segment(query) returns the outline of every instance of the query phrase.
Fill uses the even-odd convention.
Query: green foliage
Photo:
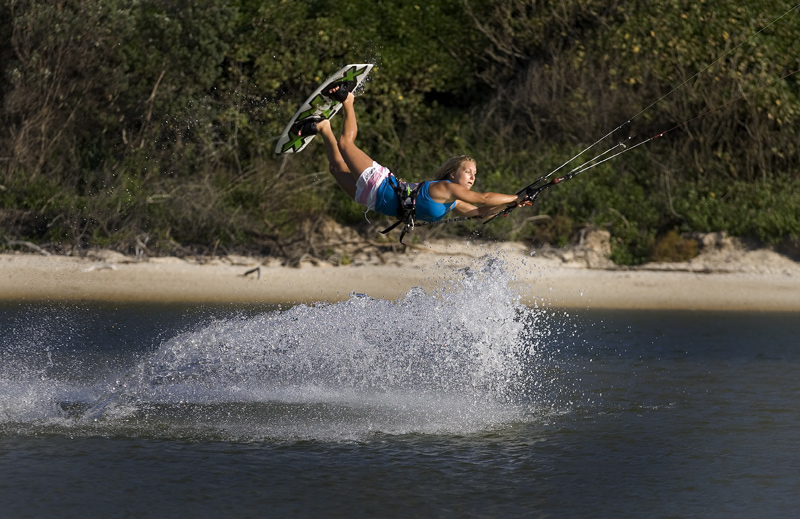
[[[641,263],[675,245],[671,231],[721,231],[774,243],[800,235],[798,186],[800,94],[797,74],[800,21],[782,1],[688,0],[609,2],[598,0],[438,0],[427,2],[374,2],[370,0],[181,0],[173,3],[160,0],[2,0],[0,10],[0,216],[6,234],[68,249],[99,244],[129,251],[144,244],[153,252],[245,248],[280,254],[326,214],[350,226],[363,222],[363,209],[346,197],[331,178],[319,142],[297,157],[273,158],[275,140],[303,97],[343,63],[375,62],[373,74],[358,102],[359,144],[373,157],[409,180],[425,179],[448,157],[466,152],[478,160],[478,190],[510,193],[555,169],[614,128],[618,130],[577,159],[577,164],[622,142],[631,144],[666,131],[664,136],[543,192],[536,206],[488,224],[441,226],[432,232],[567,245],[587,224],[612,231],[612,259],[623,264]]]
[[[689,187],[679,199],[677,210],[687,215],[687,228],[700,231],[726,230],[734,235],[755,237],[767,243],[775,244],[786,238],[795,238],[800,235],[800,213],[797,209],[800,205],[800,179],[782,179],[769,182],[764,181],[753,183],[740,182],[728,183],[719,182],[699,189]]]

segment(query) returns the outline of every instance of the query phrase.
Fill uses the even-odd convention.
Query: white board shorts
[[[365,206],[370,210],[375,210],[378,190],[381,184],[387,179],[390,174],[389,169],[373,161],[372,167],[365,169],[358,178],[356,184],[355,202]]]

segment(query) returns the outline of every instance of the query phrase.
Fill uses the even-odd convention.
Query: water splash
[[[500,259],[494,258],[454,271],[448,280],[430,294],[417,287],[396,302],[355,295],[343,302],[306,305],[256,315],[215,320],[166,340],[106,386],[99,383],[83,389],[82,399],[60,404],[60,415],[66,426],[89,432],[250,440],[268,438],[359,439],[376,434],[443,433],[467,434],[499,427],[524,419],[540,403],[543,376],[540,367],[544,343],[552,331],[544,320],[544,311],[520,304],[518,294],[509,287],[513,277]],[[75,389],[53,387],[40,398],[45,402],[60,390],[75,395]],[[11,411],[18,421],[24,419],[18,412]]]

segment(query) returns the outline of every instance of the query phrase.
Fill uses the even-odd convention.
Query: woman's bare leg
[[[337,142],[330,125],[330,121],[326,119],[317,123],[317,130],[323,139],[329,164],[329,170],[345,193],[352,198],[355,198],[357,176],[354,176],[340,153]]]
[[[358,129],[355,111],[353,106],[354,100],[353,94],[349,93],[346,100],[343,102],[344,120],[342,133],[338,141],[338,148],[349,169],[356,178],[365,170],[373,166],[373,160],[368,155],[355,145],[355,139],[357,135]]]

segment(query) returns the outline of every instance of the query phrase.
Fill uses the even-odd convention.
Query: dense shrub
[[[448,156],[467,152],[479,160],[478,190],[515,191],[595,144],[562,171],[622,143],[630,145],[667,133],[542,194],[535,208],[540,219],[527,209],[486,226],[474,223],[437,227],[434,232],[566,244],[587,224],[611,230],[614,260],[626,263],[645,262],[670,231],[724,231],[773,243],[798,236],[800,96],[798,69],[800,19],[777,0],[694,2],[686,0],[610,2],[603,0],[439,0],[417,3],[352,0],[179,0],[0,0],[0,220],[6,238],[28,240],[66,251],[99,244],[129,251],[144,245],[153,253],[194,249],[223,252],[238,248],[277,254],[326,214],[349,226],[364,221],[360,208],[342,194],[330,177],[319,142],[296,157],[273,158],[273,143],[297,105],[323,78],[346,63],[371,62],[377,65],[359,103],[359,142],[369,154],[410,180],[424,179]]]

